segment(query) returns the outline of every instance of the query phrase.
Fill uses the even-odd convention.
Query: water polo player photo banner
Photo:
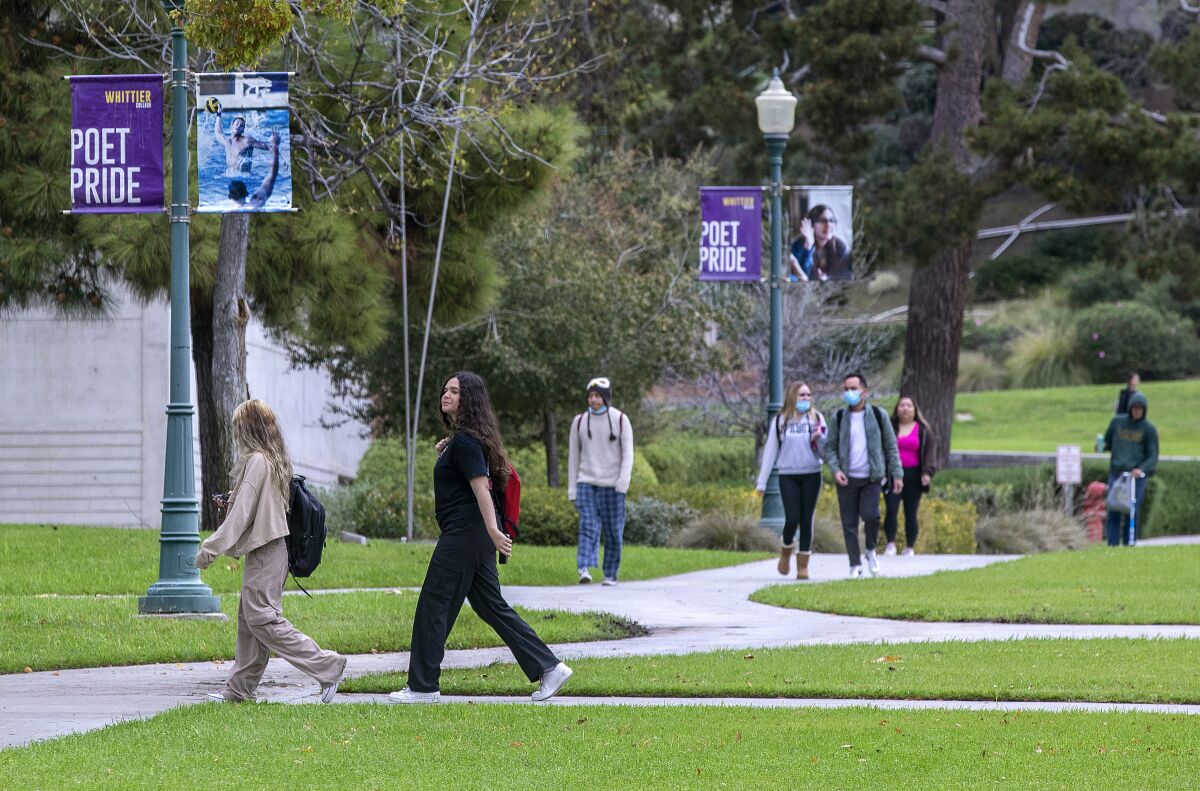
[[[718,281],[759,281],[761,276],[762,240],[762,187],[701,187],[700,196],[702,224],[699,257],[699,279]]]
[[[69,78],[72,111],[70,183],[72,213],[134,213],[161,212],[164,207],[163,75],[115,75],[73,76]]]
[[[212,213],[292,211],[292,192],[287,73],[198,74],[197,93],[197,163],[199,200],[196,212]]]
[[[848,281],[853,279],[851,256],[853,241],[852,203],[853,190],[851,186],[824,185],[820,186],[793,186],[788,191],[789,236],[784,254],[788,280],[804,282]]]

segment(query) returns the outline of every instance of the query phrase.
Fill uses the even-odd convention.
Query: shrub
[[[1119,268],[1109,264],[1097,262],[1068,274],[1063,280],[1062,285],[1068,305],[1074,309],[1086,308],[1098,303],[1111,303],[1137,295],[1142,286],[1142,282],[1134,272],[1127,268]]]
[[[975,537],[982,554],[1028,554],[1081,548],[1089,543],[1085,531],[1079,520],[1057,510],[1028,510],[1005,513],[998,513],[982,518],[976,528]]]
[[[868,295],[877,296],[899,290],[901,283],[900,276],[894,272],[888,271],[883,271],[877,273],[867,284]]]
[[[779,537],[771,531],[761,528],[754,519],[746,517],[731,517],[721,514],[711,513],[703,516],[680,531],[672,540],[672,546],[684,548],[707,549],[734,551],[772,551],[779,546]]]
[[[632,544],[659,547],[667,546],[673,534],[682,529],[697,518],[697,512],[686,505],[665,502],[652,497],[638,497],[627,501],[624,535],[624,542]]]
[[[567,546],[576,544],[578,536],[578,513],[567,497],[565,488],[551,488],[540,485],[522,486],[521,511],[517,543],[536,545]]]
[[[1004,374],[1001,368],[982,352],[965,351],[960,353],[957,383],[957,392],[969,392],[998,389],[1004,384]]]
[[[1190,322],[1175,314],[1138,302],[1119,302],[1111,304],[1096,305],[1077,314],[1074,324],[1074,336],[1080,360],[1097,382],[1121,382],[1130,370],[1139,370],[1145,378],[1173,379],[1186,376],[1200,371],[1200,343]]]
[[[1080,363],[1075,334],[1052,325],[1031,331],[1021,336],[1012,344],[1011,352],[1005,363],[1010,383],[1014,387],[1027,388],[1052,387],[1085,384],[1089,382],[1086,370]]]
[[[1019,298],[1055,283],[1071,263],[1067,260],[1035,253],[1025,254],[1012,254],[984,262],[976,267],[973,275],[975,298],[981,301]]]
[[[974,505],[967,503],[958,503],[927,496],[922,499],[919,511],[920,530],[915,549],[920,554],[973,554],[976,550],[976,540],[975,535],[977,515]]]
[[[1007,356],[1010,343],[1022,334],[1020,329],[1008,323],[994,320],[985,322],[979,319],[965,321],[960,350],[982,353],[994,360],[1002,360]]]
[[[375,538],[399,539],[407,536],[407,520],[405,492],[403,487],[397,489],[377,487],[369,483],[359,481],[351,485],[339,488],[320,495],[327,514],[327,525],[330,532],[346,530]],[[414,538],[435,539],[438,534],[432,494],[417,494],[414,498]]]
[[[740,487],[726,486],[707,486],[665,485],[661,484],[647,490],[645,494],[664,502],[687,506],[701,514],[716,513],[731,517],[743,517],[757,519],[761,512],[761,502],[747,483]]]
[[[748,437],[726,438],[673,435],[643,447],[641,453],[655,474],[657,483],[670,485],[724,483],[748,484],[754,472],[754,440]]]

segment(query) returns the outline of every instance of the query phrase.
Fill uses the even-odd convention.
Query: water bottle
[[[1104,450],[1104,434],[1097,434],[1094,447],[1096,453],[1102,453]]]

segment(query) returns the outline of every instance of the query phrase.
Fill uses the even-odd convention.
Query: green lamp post
[[[167,433],[164,490],[160,539],[159,578],[138,601],[140,614],[220,613],[220,601],[202,581],[193,561],[200,542],[193,451],[193,408],[190,387],[189,223],[188,186],[189,161],[188,142],[188,117],[187,44],[180,20],[172,20],[172,168],[170,216],[171,230],[171,302],[170,399],[167,408]],[[185,0],[162,0],[167,12],[181,11]]]
[[[770,273],[770,337],[768,421],[772,421],[782,408],[783,398],[782,324],[782,301],[780,287],[783,276],[782,265],[782,169],[783,153],[790,133],[794,127],[797,98],[785,88],[779,76],[779,72],[776,68],[768,87],[756,97],[758,124],[766,142],[771,170],[770,205],[771,268]],[[784,525],[784,511],[778,483],[778,471],[773,469],[764,490],[760,526],[781,533]]]

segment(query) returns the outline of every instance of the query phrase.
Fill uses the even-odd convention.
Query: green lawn
[[[752,600],[766,604],[831,613],[909,620],[940,621],[985,621],[1025,623],[1132,624],[1200,624],[1200,595],[1196,592],[1200,576],[1200,545],[1124,548],[1095,547],[1079,551],[1041,554],[971,570],[941,572],[922,577],[849,580],[817,584],[771,586],[752,594]]]
[[[1092,451],[1096,435],[1104,433],[1111,418],[1120,384],[1029,390],[1010,390],[957,394],[955,413],[972,415],[971,421],[955,421],[952,442],[953,450],[997,450],[1054,452],[1058,444],[1078,444],[1087,452]],[[1149,400],[1148,416],[1160,432],[1160,453],[1166,455],[1200,455],[1200,424],[1194,417],[1200,410],[1200,380],[1145,383],[1142,389]]]
[[[0,525],[0,595],[49,593],[68,594],[142,594],[157,580],[158,532],[150,530],[41,525]],[[330,541],[315,576],[303,582],[306,588],[343,588],[417,586],[421,585],[433,545],[375,541],[366,546]],[[622,555],[621,579],[628,581],[658,577],[764,559],[767,554],[625,546]],[[518,546],[511,561],[499,569],[502,583],[515,585],[570,585],[576,583],[576,547]],[[218,593],[237,592],[241,581],[241,562],[221,557],[201,577]]]
[[[1104,639],[1092,640],[1047,639],[986,642],[932,642],[814,646],[629,658],[577,659],[569,662],[575,671],[566,694],[590,696],[850,698],[1036,701],[1049,700],[1113,702],[1200,703],[1200,674],[1179,672],[1195,663],[1197,642],[1183,639],[1161,640]],[[442,671],[442,691],[456,695],[516,695],[529,693],[530,685],[514,663],[483,668]],[[348,680],[341,689],[348,692],[387,692],[406,685],[405,673],[369,674]]]
[[[372,705],[295,706],[279,704],[233,706],[212,704],[177,708],[156,717],[0,753],[0,777],[13,789],[179,788],[275,791],[450,788],[468,790],[603,788],[636,789],[900,789],[1108,789],[1192,787],[1200,767],[1200,726],[1188,715],[1004,712],[707,708],[669,708],[458,705],[407,707]]]
[[[136,597],[64,598],[45,596],[0,596],[0,672],[19,672],[27,667],[37,670],[225,659],[232,658],[235,643],[238,596],[222,596],[222,609],[231,619],[226,623],[137,617]],[[284,614],[323,647],[345,653],[361,653],[408,650],[417,592],[324,594],[313,598],[287,597]],[[642,631],[636,625],[612,615],[597,613],[574,614],[558,611],[531,611],[517,608],[540,636],[549,643],[623,638]],[[446,644],[452,649],[503,645],[499,637],[465,606]]]

